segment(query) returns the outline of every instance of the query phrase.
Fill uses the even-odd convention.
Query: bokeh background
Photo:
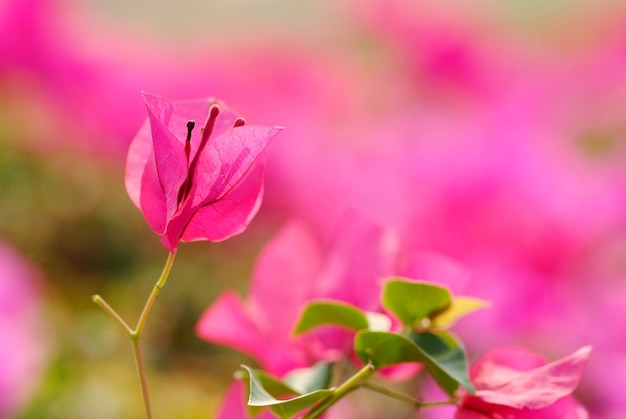
[[[141,90],[175,100],[217,96],[254,123],[287,127],[272,144],[267,170],[266,198],[260,213],[245,233],[223,243],[183,244],[170,279],[149,321],[145,345],[152,395],[159,418],[212,418],[235,370],[247,358],[231,350],[204,342],[193,334],[198,317],[225,288],[245,294],[252,265],[263,245],[287,220],[298,218],[311,226],[322,242],[329,239],[346,208],[355,209],[374,222],[398,231],[405,250],[441,252],[464,263],[472,274],[464,293],[491,300],[494,306],[457,325],[473,358],[493,346],[521,344],[554,360],[590,343],[595,349],[578,395],[594,418],[626,418],[626,161],[626,8],[621,1],[380,1],[225,1],[1,0],[0,5],[0,241],[0,418],[140,418],[143,412],[129,343],[117,325],[90,301],[91,294],[100,293],[129,321],[136,318],[168,254],[125,194],[124,169],[126,148],[145,117]]]

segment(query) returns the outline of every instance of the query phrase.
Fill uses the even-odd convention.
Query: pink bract
[[[267,372],[280,376],[295,368],[308,367],[321,360],[329,361],[347,355],[351,349],[351,334],[343,330],[314,331],[303,336],[293,336],[293,330],[300,314],[308,302],[316,298],[331,298],[353,304],[370,311],[381,310],[378,300],[379,280],[391,274],[396,255],[396,249],[386,230],[373,225],[352,214],[339,228],[328,248],[324,249],[309,229],[300,222],[291,222],[267,245],[256,263],[252,278],[250,294],[245,302],[232,292],[226,292],[203,314],[197,326],[197,332],[202,339],[227,345],[253,356]]]
[[[148,113],[148,119],[131,143],[126,168],[126,187],[132,201],[143,213],[150,227],[161,236],[163,245],[172,252],[176,250],[180,241],[195,241],[199,240],[220,241],[242,232],[256,213],[262,200],[265,162],[265,148],[272,138],[280,131],[280,127],[246,126],[244,121],[220,102],[213,99],[173,103],[161,97],[143,94]]]
[[[323,327],[298,337],[293,336],[293,330],[302,310],[312,299],[329,299],[343,301],[367,311],[382,312],[380,293],[383,279],[393,276],[403,276],[447,284],[456,289],[462,288],[466,271],[443,256],[434,254],[406,254],[400,251],[396,235],[393,231],[371,223],[358,213],[353,211],[345,213],[328,246],[321,246],[317,237],[301,222],[293,221],[285,226],[265,248],[255,264],[248,298],[244,301],[232,291],[226,291],[203,314],[197,325],[196,331],[201,338],[211,342],[223,344],[244,352],[256,359],[267,372],[280,376],[295,368],[311,366],[319,360],[330,361],[351,355],[353,334],[336,328]]]
[[[588,417],[587,412],[571,395],[578,385],[591,350],[591,347],[583,347],[574,353],[557,361],[548,364],[543,358],[522,348],[501,348],[491,351],[472,366],[470,376],[477,390],[475,396],[462,392],[461,405],[455,416],[458,419],[474,419],[498,417],[516,419],[545,418],[560,418],[583,419]]]

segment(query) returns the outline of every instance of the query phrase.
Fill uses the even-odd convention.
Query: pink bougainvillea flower
[[[255,265],[249,295],[245,303],[233,292],[227,291],[203,314],[196,329],[199,336],[208,341],[227,345],[246,353],[258,360],[266,371],[281,376],[296,368],[307,367],[321,360],[329,361],[346,355],[351,348],[351,335],[346,331],[330,331],[326,333],[312,333],[294,338],[293,331],[301,311],[312,298],[330,298],[345,301],[370,311],[379,310],[378,293],[378,280],[391,275],[396,253],[395,245],[386,230],[367,222],[353,213],[339,227],[328,248],[324,249],[315,236],[304,224],[294,221],[285,226],[265,248]]]
[[[351,355],[353,334],[343,330],[325,330],[313,331],[295,338],[293,331],[302,310],[312,299],[330,299],[342,301],[372,312],[383,312],[380,302],[381,284],[385,278],[397,275],[447,283],[457,289],[461,288],[466,272],[444,256],[432,254],[407,254],[401,251],[395,232],[372,223],[355,211],[344,214],[328,245],[322,246],[317,238],[304,223],[293,221],[286,225],[266,246],[255,264],[248,297],[244,301],[233,291],[225,291],[203,314],[196,327],[197,334],[207,341],[226,345],[246,353],[256,359],[267,372],[281,376],[295,368],[308,367],[319,361],[330,361]]]
[[[200,240],[221,241],[241,232],[245,229],[259,208],[263,192],[263,174],[265,166],[265,149],[270,140],[280,131],[280,127],[258,126],[247,126],[244,121],[221,103],[211,99],[173,103],[161,97],[143,94],[149,117],[131,144],[126,167],[126,185],[130,198],[143,213],[150,227],[161,236],[163,245],[172,252],[176,250],[180,241],[195,241]]]
[[[396,258],[396,244],[388,231],[367,222],[353,213],[340,224],[327,249],[321,246],[318,239],[305,224],[295,221],[288,223],[264,248],[254,267],[249,295],[245,301],[231,291],[225,291],[203,315],[196,326],[196,332],[202,339],[234,348],[251,356],[269,373],[281,377],[294,369],[308,367],[319,361],[331,361],[349,354],[353,334],[343,330],[331,330],[294,337],[293,330],[301,311],[310,300],[316,298],[333,298],[348,302],[368,310],[379,309],[377,286],[379,279],[389,275]],[[217,418],[247,418],[243,404],[244,391],[241,383],[233,383]],[[339,417],[332,413],[324,417]],[[266,412],[264,418],[274,416]]]
[[[499,348],[488,353],[471,367],[470,376],[477,390],[475,396],[462,392],[461,405],[456,414],[456,419],[476,419],[495,418],[528,419],[534,418],[553,419],[561,418],[584,419],[588,417],[587,411],[570,395],[577,387],[592,348],[584,347],[572,354],[552,363],[547,363],[544,358],[521,348]]]
[[[294,369],[308,367],[319,361],[331,362],[352,355],[353,332],[333,327],[323,327],[300,336],[293,336],[293,330],[304,307],[313,299],[320,298],[344,301],[367,311],[382,312],[380,304],[380,288],[384,278],[394,275],[406,275],[426,280],[435,280],[443,277],[445,282],[456,288],[462,286],[466,272],[441,255],[428,254],[410,255],[400,251],[397,236],[393,231],[371,223],[355,211],[344,214],[328,246],[322,246],[318,237],[302,222],[293,221],[286,225],[266,246],[255,264],[248,296],[244,301],[235,292],[225,291],[202,315],[196,327],[197,335],[210,342],[225,345],[243,352],[255,359],[266,372],[282,377]],[[242,401],[242,387],[238,383],[229,394],[219,417],[228,419],[246,417],[244,410],[231,408]],[[386,372],[389,378],[404,379],[416,372],[414,368],[398,369]],[[349,402],[339,410],[335,408],[330,414],[334,417],[350,417],[337,414],[351,408]]]

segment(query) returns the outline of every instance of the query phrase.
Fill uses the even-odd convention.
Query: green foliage
[[[301,411],[311,407],[321,401],[332,395],[333,391],[329,389],[322,389],[303,394],[298,393],[283,382],[260,371],[254,370],[242,364],[241,368],[247,373],[249,384],[249,393],[248,406],[269,407],[280,419],[289,419]]]
[[[302,368],[293,370],[285,376],[283,382],[300,393],[301,394],[307,393],[328,387],[330,383],[332,368],[332,364],[320,362],[308,368]]]
[[[461,386],[471,393],[475,392],[469,376],[469,368],[466,353],[458,338],[444,329],[451,327],[460,317],[489,305],[484,301],[468,297],[453,297],[447,288],[429,283],[398,278],[392,278],[384,284],[381,298],[383,307],[398,318],[403,326],[402,333],[390,332],[391,325],[390,318],[386,314],[365,312],[354,306],[343,302],[327,300],[313,301],[305,308],[295,328],[295,334],[301,334],[323,325],[332,325],[355,331],[354,352],[362,362],[373,368],[372,372],[385,367],[408,363],[420,363],[448,395],[453,403],[457,389]],[[249,376],[249,406],[259,406],[268,407],[281,418],[289,418],[302,411],[315,406],[310,413],[311,418],[317,417],[346,393],[367,384],[367,377],[351,378],[335,390],[325,388],[330,384],[332,365],[322,363],[306,369],[294,370],[282,381],[244,366]],[[397,397],[406,401],[410,396]],[[345,391],[337,395],[339,388]]]
[[[431,326],[435,328],[444,329],[448,329],[460,318],[477,310],[488,307],[489,303],[482,300],[469,297],[459,296],[461,297],[454,297],[450,306],[431,317]]]
[[[440,331],[435,332],[411,333],[407,336],[411,339],[425,356],[425,362],[423,362],[429,372],[437,382],[451,397],[457,389],[459,385],[463,386],[466,390],[473,394],[475,390],[469,377],[469,371],[468,363],[465,351],[457,338],[448,332]]]
[[[423,282],[404,280],[406,279],[397,278],[388,281],[385,283],[382,294],[382,304],[388,311],[396,315],[401,322],[406,326],[413,328],[418,327],[422,321],[432,315],[449,307],[453,301],[450,292],[446,288]]]
[[[300,334],[322,325],[333,325],[342,327],[353,330],[368,329],[369,323],[366,314],[355,306],[341,302],[327,300],[313,301],[306,307],[297,324],[294,333]]]
[[[436,381],[452,397],[460,384],[469,391],[474,392],[468,373],[468,365],[464,350],[453,336],[446,332],[428,333],[411,333],[408,337],[396,333],[360,331],[355,338],[355,351],[360,360],[364,362],[370,362],[377,368],[404,363],[417,362],[423,364]]]
[[[379,332],[361,331],[355,336],[354,348],[357,355],[362,362],[367,363],[371,363],[377,369],[397,364],[413,362],[423,362],[425,359],[421,354],[415,343],[403,335],[389,332]]]

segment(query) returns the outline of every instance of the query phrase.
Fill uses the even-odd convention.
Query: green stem
[[[454,400],[448,400],[446,401],[440,401],[426,402],[422,402],[420,406],[422,408],[436,407],[441,406],[455,405],[458,403]]]
[[[100,307],[112,317],[116,322],[122,326],[129,335],[132,333],[132,329],[128,325],[114,309],[99,295],[92,295],[92,301]]]
[[[378,384],[371,382],[366,382],[363,386],[371,390],[379,393],[396,399],[412,405],[418,407],[422,407],[422,402],[415,398],[402,393],[390,388],[382,386]]]
[[[302,419],[315,419],[319,417],[342,398],[352,391],[355,390],[361,386],[363,381],[373,374],[375,370],[374,366],[371,364],[367,364],[360,370],[338,387],[334,389],[332,394],[326,399],[309,411]]]
[[[140,316],[135,329],[134,334],[136,334],[138,340],[141,335],[149,314],[155,301],[158,296],[160,291],[164,286],[167,280],[175,259],[176,253],[175,251],[169,254],[161,275],[154,286]]]
[[[391,397],[409,404],[414,406],[418,408],[424,408],[448,405],[452,405],[457,404],[455,400],[440,401],[432,402],[423,402],[415,398],[402,393],[390,388],[382,386],[378,384],[371,382],[365,382],[362,386],[371,390],[387,396]]]
[[[136,366],[143,398],[145,409],[147,419],[152,419],[152,412],[145,370],[141,348],[140,341],[148,316],[160,291],[164,287],[172,267],[176,253],[172,251],[168,256],[168,258],[161,274],[153,288],[148,298],[140,315],[135,330],[131,329],[129,325],[123,319],[101,296],[97,295],[92,296],[92,300],[122,326],[128,334],[132,343]]]
[[[152,419],[152,412],[148,387],[147,381],[141,348],[139,339],[131,338],[135,359],[136,368],[137,372],[140,382],[140,386],[144,403],[145,412],[148,419]]]

